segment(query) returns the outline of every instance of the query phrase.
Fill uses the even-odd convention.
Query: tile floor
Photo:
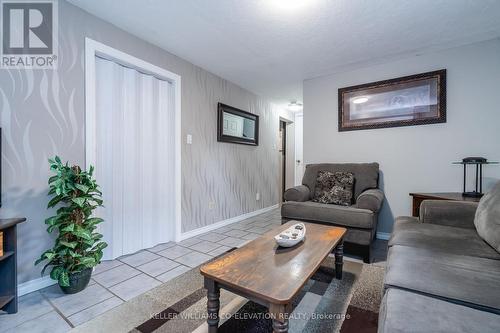
[[[13,315],[0,314],[0,332],[48,332],[52,333],[65,332],[149,290],[234,247],[239,247],[281,224],[280,211],[276,209],[240,222],[235,223],[178,243],[170,242],[110,261],[105,261],[95,268],[90,284],[84,291],[73,295],[64,295],[56,285],[22,296],[19,301],[19,312]],[[385,261],[384,252],[386,242],[377,241],[374,253],[375,261],[381,262]]]

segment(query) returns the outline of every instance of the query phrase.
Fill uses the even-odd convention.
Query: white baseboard
[[[49,275],[42,277],[22,283],[18,285],[18,296],[22,296],[29,293],[42,289],[55,284],[58,282],[54,280],[52,280]]]
[[[275,205],[271,206],[258,210],[241,215],[228,219],[206,226],[186,232],[180,234],[179,239],[176,239],[177,242],[211,231],[228,225],[234,223],[238,222],[266,212],[274,209],[279,207],[279,203]]]
[[[376,238],[382,240],[389,240],[389,239],[391,235],[391,233],[381,232],[377,232],[376,234]]]

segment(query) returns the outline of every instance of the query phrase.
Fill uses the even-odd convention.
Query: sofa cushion
[[[376,217],[372,211],[365,209],[335,205],[329,205],[310,201],[302,202],[297,202],[290,201],[282,203],[282,216],[286,218],[332,223],[332,224],[350,227],[370,229],[374,227]]]
[[[389,246],[398,245],[402,245],[421,248],[426,248],[436,252],[455,254],[464,254],[471,256],[495,259],[500,260],[500,254],[496,251],[480,238],[475,229],[458,228],[454,227],[419,222],[418,218],[410,217],[398,217],[395,221],[392,234],[388,244]]]
[[[500,181],[480,200],[475,216],[474,223],[478,234],[489,244],[499,252],[500,252]]]
[[[424,200],[420,206],[419,218],[422,223],[428,223],[456,227],[467,228],[476,230],[474,223],[474,218],[478,206],[478,202],[457,201],[447,200]]]
[[[358,196],[367,189],[379,187],[378,186],[379,167],[378,163],[346,163],[344,164],[326,163],[324,164],[310,164],[306,166],[303,179],[301,184],[308,186],[311,191],[311,200],[314,192],[317,176],[319,171],[342,172],[352,172],[355,179],[353,201],[355,202]]]
[[[337,172],[333,173],[328,171],[319,171],[317,177],[313,199],[313,201],[326,204],[334,204],[348,206],[352,204],[354,178],[352,172]]]
[[[455,303],[500,314],[500,290],[498,282],[500,278],[500,265],[498,260],[458,255],[440,253],[432,250],[395,245],[389,248],[385,280],[384,284],[386,288],[393,287],[410,290],[435,297],[446,299]]]
[[[439,332],[446,333],[450,332],[461,333],[495,333],[499,331],[500,323],[500,316],[492,313],[481,311],[430,297],[398,289],[390,288],[386,292],[382,301],[379,316],[379,322],[378,333],[385,333],[412,332]]]

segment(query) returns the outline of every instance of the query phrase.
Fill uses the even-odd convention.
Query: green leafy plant
[[[56,215],[46,219],[44,224],[48,225],[47,231],[51,233],[57,230],[58,234],[53,248],[45,251],[35,263],[36,265],[43,261],[47,261],[42,271],[42,276],[48,266],[53,266],[49,276],[58,282],[61,287],[69,287],[69,275],[95,266],[100,263],[103,254],[102,250],[108,245],[101,240],[103,236],[95,231],[97,226],[103,219],[91,216],[93,210],[102,205],[102,194],[93,176],[93,166],[87,171],[82,171],[79,166],[69,166],[67,162],[63,164],[58,156],[53,159],[49,159],[50,170],[57,174],[48,180],[50,190],[49,194],[52,198],[48,204],[48,208],[58,207]]]

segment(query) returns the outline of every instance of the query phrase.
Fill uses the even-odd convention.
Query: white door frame
[[[298,186],[302,184],[302,179],[304,171],[303,148],[303,112],[299,112],[295,114],[295,125],[296,123],[295,132],[295,162],[294,160],[295,166],[295,186]],[[300,163],[297,163],[298,150],[298,146],[300,140],[302,147],[301,155],[301,159]],[[301,136],[297,135],[298,128],[297,124],[300,123],[301,127]],[[302,118],[300,122],[296,121],[298,117]],[[300,172],[299,171],[299,166],[301,167]]]
[[[286,123],[286,140],[285,144],[286,150],[285,154],[286,158],[285,162],[286,164],[286,174],[282,176],[285,177],[285,190],[294,186],[295,174],[295,120],[285,115],[280,115],[279,120]],[[290,181],[286,180],[292,180]]]
[[[96,56],[100,57],[137,70],[173,84],[175,93],[174,101],[175,117],[175,209],[174,241],[179,241],[181,238],[181,200],[182,196],[181,187],[181,86],[181,76],[135,57],[96,41],[89,38],[85,38],[85,146],[85,164],[87,168],[91,165],[95,165],[97,150],[96,134],[97,136],[96,111],[96,94],[95,90]]]

